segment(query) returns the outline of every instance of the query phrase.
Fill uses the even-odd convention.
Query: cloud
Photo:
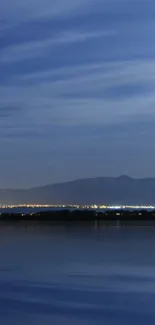
[[[52,38],[40,41],[35,41],[37,42],[32,41],[21,45],[14,45],[2,50],[0,54],[0,64],[6,63],[9,62],[22,60],[38,56],[43,55],[45,51],[49,51],[50,49],[52,52],[52,47],[57,46],[64,45],[62,44],[72,43],[85,42],[90,39],[99,38],[110,37],[110,35],[114,35],[116,31],[101,30],[93,32],[94,31],[88,32],[71,31],[63,32],[55,38],[52,39]]]
[[[17,0],[6,0],[1,6],[0,11],[3,18],[0,22],[0,140],[2,159],[1,163],[0,174],[2,184],[37,184],[52,181],[59,181],[79,177],[123,173],[136,174],[134,167],[138,165],[138,157],[146,156],[137,171],[140,174],[154,173],[153,164],[155,160],[150,142],[154,133],[152,125],[155,115],[154,107],[155,101],[155,68],[154,21],[155,5],[154,1],[146,0],[103,0],[58,0],[46,1],[29,0],[25,2]],[[116,156],[113,164],[112,154]],[[145,126],[146,112],[148,117]],[[134,153],[132,157],[132,148]]]
[[[20,26],[22,23],[31,22],[35,20],[41,20],[50,19],[58,17],[63,17],[69,15],[77,14],[77,13],[85,8],[89,4],[90,0],[68,0],[64,2],[63,0],[45,0],[44,2],[35,0],[28,0],[24,2],[22,1],[16,0],[13,2],[10,0],[6,0],[4,4],[1,7],[1,14],[6,23],[5,24],[6,29],[12,22],[12,26]]]
[[[24,106],[26,114],[36,123],[48,123],[62,125],[62,123],[69,124],[98,122],[102,121],[104,123],[127,119],[131,116],[138,114],[145,114],[146,108],[147,107],[148,114],[152,114],[154,110],[155,69],[155,65],[154,61],[135,60],[135,61],[113,62],[108,64],[104,63],[97,65],[93,64],[82,67],[56,69],[35,74],[28,74],[12,78],[10,86],[0,86],[1,101],[5,101],[8,96],[8,105],[10,97],[12,103],[18,103],[18,106]]]
[[[17,116],[20,112],[20,108],[15,106],[0,106],[0,118],[10,118],[15,116],[15,115]]]

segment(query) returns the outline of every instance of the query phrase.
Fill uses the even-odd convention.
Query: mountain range
[[[102,177],[85,179],[81,179],[69,182],[59,183],[54,184],[45,186],[19,190],[15,189],[6,190],[0,189],[0,204],[70,204],[95,204],[118,205],[122,204],[131,205],[140,205],[144,204],[149,205],[155,205],[155,178],[150,178],[136,179],[124,175],[119,177]]]

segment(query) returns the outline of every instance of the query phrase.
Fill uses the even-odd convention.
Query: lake
[[[98,229],[88,226],[60,226],[33,225],[29,226],[0,224],[0,324],[5,325],[85,325],[132,325],[155,324],[155,227],[143,227],[139,228],[133,227],[120,228],[112,227],[102,227]]]

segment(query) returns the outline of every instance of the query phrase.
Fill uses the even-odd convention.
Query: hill
[[[120,204],[131,204],[136,205],[144,204],[148,205],[150,204],[155,205],[155,178],[136,179],[125,176],[115,177],[103,177],[77,180],[69,182],[55,184],[23,190],[0,190],[0,204],[23,204],[25,203],[54,204],[113,204],[117,205]]]

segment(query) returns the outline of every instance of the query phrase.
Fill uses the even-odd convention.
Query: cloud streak
[[[114,35],[116,31],[109,31],[99,30],[99,31],[92,32],[94,31],[89,32],[69,31],[64,33],[62,32],[61,34],[56,37],[52,39],[52,38],[40,41],[33,41],[19,45],[14,45],[2,50],[0,54],[0,64],[16,61],[24,60],[30,58],[39,56],[44,54],[44,52],[48,51],[52,51],[52,48],[56,46],[60,46],[65,44],[76,43],[85,42],[92,39],[99,38],[104,39],[104,37],[110,37],[110,35]]]
[[[65,1],[57,0],[40,2],[33,0],[25,2],[6,0],[4,4],[0,5],[1,14],[3,18],[0,23],[0,141],[3,159],[0,164],[0,175],[2,184],[7,187],[21,184],[25,186],[70,179],[78,177],[126,173],[136,176],[136,168],[139,158],[145,154],[145,162],[137,172],[146,175],[151,172],[154,177],[153,164],[155,159],[150,142],[154,134],[152,123],[155,117],[154,105],[155,101],[155,56],[154,31],[155,1],[145,0],[128,1],[110,0],[69,0]],[[132,146],[135,156],[130,165],[124,155],[130,159]],[[115,167],[112,158],[112,152],[119,155]],[[21,182],[19,179],[18,170],[22,172]],[[147,119],[146,128],[144,121],[147,113]],[[132,126],[135,121],[135,128],[133,132]],[[13,175],[17,163],[17,172]],[[34,170],[37,162],[38,169]],[[89,168],[87,163],[92,162]]]

